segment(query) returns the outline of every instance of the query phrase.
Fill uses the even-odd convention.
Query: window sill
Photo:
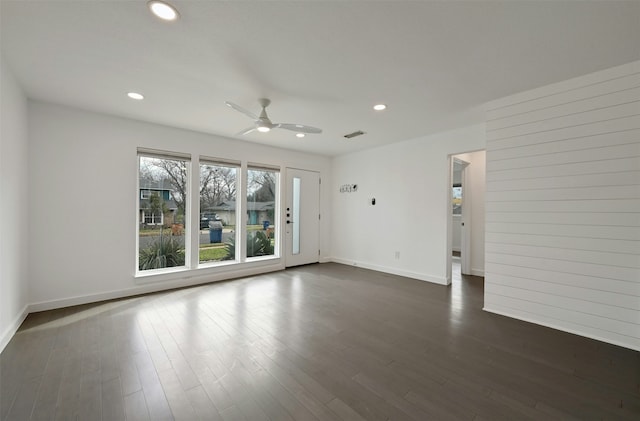
[[[180,266],[176,267],[159,269],[153,269],[141,271],[136,272],[135,278],[139,278],[156,277],[160,275],[165,275],[184,272],[189,270],[189,268],[185,266]]]
[[[225,279],[229,279],[233,277],[244,276],[247,271],[255,271],[265,267],[266,272],[276,270],[284,269],[284,261],[280,257],[272,256],[266,256],[262,257],[252,258],[244,262],[230,261],[226,261],[222,263],[214,263],[201,265],[196,268],[180,267],[165,269],[158,269],[135,273],[134,280],[136,284],[143,284],[158,283],[170,281],[185,281],[195,278],[203,278],[203,280],[215,281]]]

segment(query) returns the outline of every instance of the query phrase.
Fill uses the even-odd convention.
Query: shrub
[[[247,234],[247,257],[270,255],[274,254],[274,248],[271,243],[271,240],[267,236],[264,231],[256,231]]]
[[[166,237],[161,237],[155,240],[146,247],[140,250],[139,257],[139,269],[143,270],[181,266],[185,265],[185,255],[183,247],[180,241],[168,236]]]
[[[235,258],[235,236],[231,236],[229,240],[225,243],[226,256],[225,256],[224,260],[234,260]]]
[[[253,231],[247,233],[247,257],[252,257],[270,255],[274,255],[274,247],[271,243],[271,241],[267,236],[264,231]],[[235,238],[231,237],[229,241],[225,243],[225,248],[227,252],[226,260],[231,260],[235,259]]]

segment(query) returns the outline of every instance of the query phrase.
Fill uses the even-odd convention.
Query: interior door
[[[467,275],[471,274],[470,266],[471,262],[471,243],[470,239],[471,227],[471,206],[469,182],[469,173],[468,169],[469,163],[462,161],[464,164],[462,170],[462,188],[461,239],[461,274]]]
[[[318,172],[296,169],[286,168],[286,178],[285,233],[285,263],[287,267],[319,262],[319,225],[320,213],[319,209],[320,191],[320,176]]]

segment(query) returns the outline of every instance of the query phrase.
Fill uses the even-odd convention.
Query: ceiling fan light
[[[270,128],[266,126],[258,126],[257,129],[257,131],[264,133],[269,132],[270,130]]]
[[[154,0],[148,2],[148,6],[152,13],[159,18],[163,20],[169,21],[173,21],[178,19],[179,15],[177,9],[171,5],[162,1]]]
[[[297,132],[296,137],[300,138],[304,138],[305,136],[305,134],[303,133],[298,133]]]

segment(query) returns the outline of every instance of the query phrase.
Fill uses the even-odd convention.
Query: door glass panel
[[[300,253],[300,182],[300,178],[294,177],[293,180],[292,208],[293,213],[292,214],[293,218],[292,219],[293,224],[292,231],[292,252],[295,256]]]

